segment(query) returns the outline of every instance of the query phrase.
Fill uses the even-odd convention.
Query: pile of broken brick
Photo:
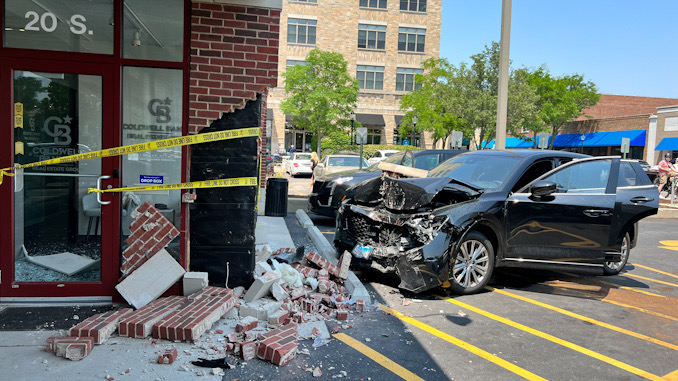
[[[155,300],[136,310],[126,308],[92,316],[70,329],[68,337],[50,337],[47,341],[46,350],[72,360],[81,360],[89,354],[95,344],[102,344],[117,330],[119,335],[134,338],[144,338],[149,337],[174,341],[196,341],[224,316],[230,322],[228,326],[232,331],[216,330],[216,334],[222,335],[216,342],[223,343],[212,355],[233,355],[247,361],[256,357],[280,366],[284,365],[299,352],[298,339],[314,339],[314,346],[326,344],[330,339],[325,322],[330,319],[341,321],[347,320],[349,312],[363,312],[366,306],[363,300],[351,301],[343,282],[347,279],[351,257],[349,253],[344,253],[337,266],[311,250],[299,262],[287,263],[279,258],[280,254],[291,253],[296,249],[279,249],[265,261],[256,262],[254,274],[254,282],[247,291],[243,287],[229,288],[207,286],[206,276],[199,290],[188,295],[164,297]],[[162,350],[158,355],[158,364],[173,363],[177,356],[176,348]],[[332,332],[339,330],[337,325]]]

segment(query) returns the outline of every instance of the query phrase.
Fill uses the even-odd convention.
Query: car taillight
[[[293,163],[294,167],[299,167],[299,164],[297,163]]]

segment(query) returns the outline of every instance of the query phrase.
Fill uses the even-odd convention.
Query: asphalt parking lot
[[[380,322],[371,326],[359,328],[361,318],[357,316],[356,328],[344,333],[363,346],[368,347],[387,360],[380,362],[368,357],[349,344],[342,342],[348,357],[362,364],[373,364],[368,368],[352,368],[351,379],[375,379],[371,369],[384,369],[394,378],[435,380],[440,379],[476,380],[495,379],[509,380],[526,378],[532,380],[610,379],[619,380],[633,379],[678,380],[678,242],[675,230],[677,220],[652,218],[641,221],[638,246],[632,250],[629,263],[623,273],[610,277],[580,273],[559,273],[540,270],[506,270],[497,272],[486,292],[468,296],[449,295],[443,290],[418,295],[402,292],[397,288],[398,280],[369,272],[358,273],[385,315],[375,311],[364,320]],[[331,242],[334,228],[332,219],[310,215],[315,224]],[[299,233],[291,233],[296,242]]]

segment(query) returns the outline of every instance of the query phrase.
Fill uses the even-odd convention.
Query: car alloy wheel
[[[482,234],[473,230],[464,239],[459,246],[452,272],[451,280],[453,289],[457,292],[463,294],[471,294],[477,292],[481,289],[488,283],[493,271],[494,263],[494,251],[492,246],[488,239]]]
[[[614,262],[605,262],[603,267],[605,275],[615,275],[622,271],[626,264],[628,260],[631,246],[628,232],[624,237],[622,243],[620,253],[621,256],[620,261]]]

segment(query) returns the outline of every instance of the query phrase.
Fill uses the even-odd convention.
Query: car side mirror
[[[531,198],[536,199],[540,199],[541,197],[548,196],[555,192],[557,188],[556,183],[549,181],[539,180],[534,183],[530,188]]]

